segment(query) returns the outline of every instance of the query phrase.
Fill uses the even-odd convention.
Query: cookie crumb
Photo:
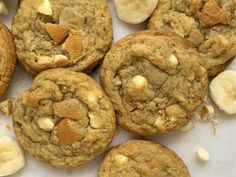
[[[219,123],[221,119],[220,114],[220,110],[215,107],[209,96],[209,92],[208,92],[204,99],[204,101],[197,111],[194,117],[194,119],[200,121],[212,123],[211,124],[212,133],[215,135],[216,133],[216,127],[218,123]]]
[[[6,128],[9,132],[11,129],[11,128],[10,124],[6,124]]]
[[[7,116],[11,115],[13,112],[13,105],[12,101],[8,99],[9,100],[6,100],[0,103],[0,110]]]
[[[190,121],[188,124],[180,129],[182,132],[187,132],[193,129],[194,127],[193,123]]]

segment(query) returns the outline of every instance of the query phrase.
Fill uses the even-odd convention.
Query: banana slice
[[[216,104],[217,104],[219,108],[228,114],[236,114],[236,72],[227,70],[228,71],[225,71],[220,74],[214,79],[212,81],[210,84],[210,93],[211,97]]]
[[[0,176],[6,176],[11,175],[15,173],[19,170],[23,168],[25,165],[25,160],[24,155],[22,150],[16,141],[11,138],[7,136],[2,136],[4,137],[0,137]]]
[[[152,13],[156,7],[158,2],[158,0],[114,0],[117,14],[120,19],[128,23],[135,24],[141,23],[142,22],[149,18]]]

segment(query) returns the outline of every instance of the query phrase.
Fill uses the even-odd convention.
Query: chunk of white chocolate
[[[52,16],[53,12],[52,13],[52,8],[51,4],[49,0],[43,0],[39,1],[42,2],[38,5],[37,10],[38,12],[42,14]]]
[[[197,159],[200,161],[205,162],[210,160],[210,156],[208,151],[207,150],[203,148],[199,148],[197,151]]]
[[[140,91],[145,89],[147,87],[148,83],[147,79],[144,77],[140,75],[137,75],[133,77],[131,81],[132,83],[133,88],[137,90],[141,90]]]
[[[46,131],[50,131],[54,128],[55,124],[51,118],[40,118],[37,122],[38,126],[42,129]]]
[[[171,56],[170,54],[170,58],[169,56],[168,60],[172,65],[177,66],[179,64],[178,60],[176,56],[172,54]]]
[[[69,63],[69,61],[68,57],[67,57],[63,55],[56,55],[51,57],[45,56],[39,56],[37,59],[37,64],[41,66],[55,66],[53,65],[60,67],[65,65]]]
[[[102,122],[100,117],[94,113],[89,113],[90,123],[91,127],[97,129],[102,128]]]
[[[118,154],[118,155],[115,156],[114,161],[115,159],[115,164],[119,166],[126,164],[128,161],[128,157],[127,157],[123,155]]]
[[[155,122],[154,121],[154,126],[160,129],[161,130],[165,130],[166,129],[164,119],[163,121],[163,116],[162,115],[158,115]]]

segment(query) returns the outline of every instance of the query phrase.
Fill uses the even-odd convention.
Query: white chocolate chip
[[[52,10],[51,4],[49,0],[41,0],[41,2],[38,7],[38,9],[37,9],[39,13],[46,15],[52,16],[53,13]]]
[[[89,113],[90,123],[91,127],[95,128],[96,129],[102,128],[102,123],[101,118],[97,115],[96,115],[93,113]]]
[[[98,99],[96,95],[92,94],[90,94],[87,99],[88,99],[88,102],[93,103],[97,103]]]
[[[56,61],[63,60],[68,60],[68,57],[64,55],[55,55],[55,59]]]
[[[37,122],[39,127],[44,130],[46,131],[50,131],[54,128],[55,124],[51,118],[40,118]]]
[[[127,157],[123,155],[117,154],[119,155],[116,155],[114,159],[115,159],[115,161],[116,165],[120,166],[126,164],[128,161],[128,157]]]
[[[6,6],[3,1],[0,0],[0,15],[8,15],[8,10]]]
[[[203,148],[199,148],[197,151],[197,159],[200,161],[205,162],[210,160],[210,156],[207,150]]]
[[[98,104],[99,99],[102,98],[102,92],[98,91],[94,92],[96,91],[87,91],[89,92],[85,92],[86,101],[88,102],[89,106]]]
[[[140,75],[137,75],[133,77],[131,81],[133,86],[134,86],[134,88],[138,90],[142,90],[146,88],[148,84],[148,82],[146,78]]]
[[[37,60],[37,64],[42,66],[46,65],[45,66],[55,65],[59,67],[63,66],[69,63],[69,59],[66,56],[62,55],[56,55],[51,57],[45,56],[40,56],[36,59],[39,59]]]
[[[170,58],[169,56],[168,61],[170,61],[170,63],[176,66],[179,64],[178,60],[176,56],[172,54],[171,56],[170,54]]]
[[[187,132],[193,129],[194,127],[193,123],[190,121],[187,125],[181,128],[180,130],[184,132]]]
[[[156,119],[155,123],[154,121],[154,126],[158,127],[160,130],[165,130],[165,122],[163,120],[163,116],[159,115]]]

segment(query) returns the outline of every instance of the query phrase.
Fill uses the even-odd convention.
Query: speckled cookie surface
[[[150,19],[149,28],[153,29],[154,28],[161,30],[172,30],[176,32],[183,37],[184,37],[194,45],[197,49],[200,54],[203,58],[207,69],[210,76],[214,76],[218,74],[229,64],[231,60],[236,54],[236,17],[235,13],[236,5],[234,0],[160,0],[158,5],[155,11]]]
[[[109,99],[104,93],[99,85],[88,76],[82,73],[78,73],[65,69],[52,69],[41,73],[36,77],[30,89],[22,93],[17,100],[13,116],[13,123],[15,133],[19,142],[31,155],[56,167],[77,167],[86,163],[104,151],[111,141],[113,137],[115,129],[115,117],[112,105]]]
[[[113,148],[106,156],[101,165],[99,171],[99,177],[141,177],[139,176],[148,177],[190,177],[188,170],[183,161],[171,150],[157,143],[149,141],[131,140],[131,141]]]
[[[31,73],[36,74],[44,70],[51,68],[56,68],[60,67],[69,68],[75,71],[91,72],[94,68],[104,56],[109,49],[112,41],[112,22],[111,17],[106,0],[94,0],[90,1],[84,0],[32,0],[23,0],[13,21],[13,25],[12,29],[17,50],[17,55],[21,64]]]
[[[0,23],[0,98],[3,96],[9,86],[15,70],[16,64],[16,60],[15,45],[14,45],[12,37],[9,31],[5,25],[1,22]]]
[[[119,124],[126,129],[135,133],[145,136],[168,132],[174,129],[178,129],[187,124],[204,97],[208,82],[206,69],[202,65],[202,61],[195,48],[190,47],[186,41],[175,33],[151,31],[146,31],[129,35],[115,44],[105,57],[102,67],[101,74],[101,82],[105,90],[113,103]]]

